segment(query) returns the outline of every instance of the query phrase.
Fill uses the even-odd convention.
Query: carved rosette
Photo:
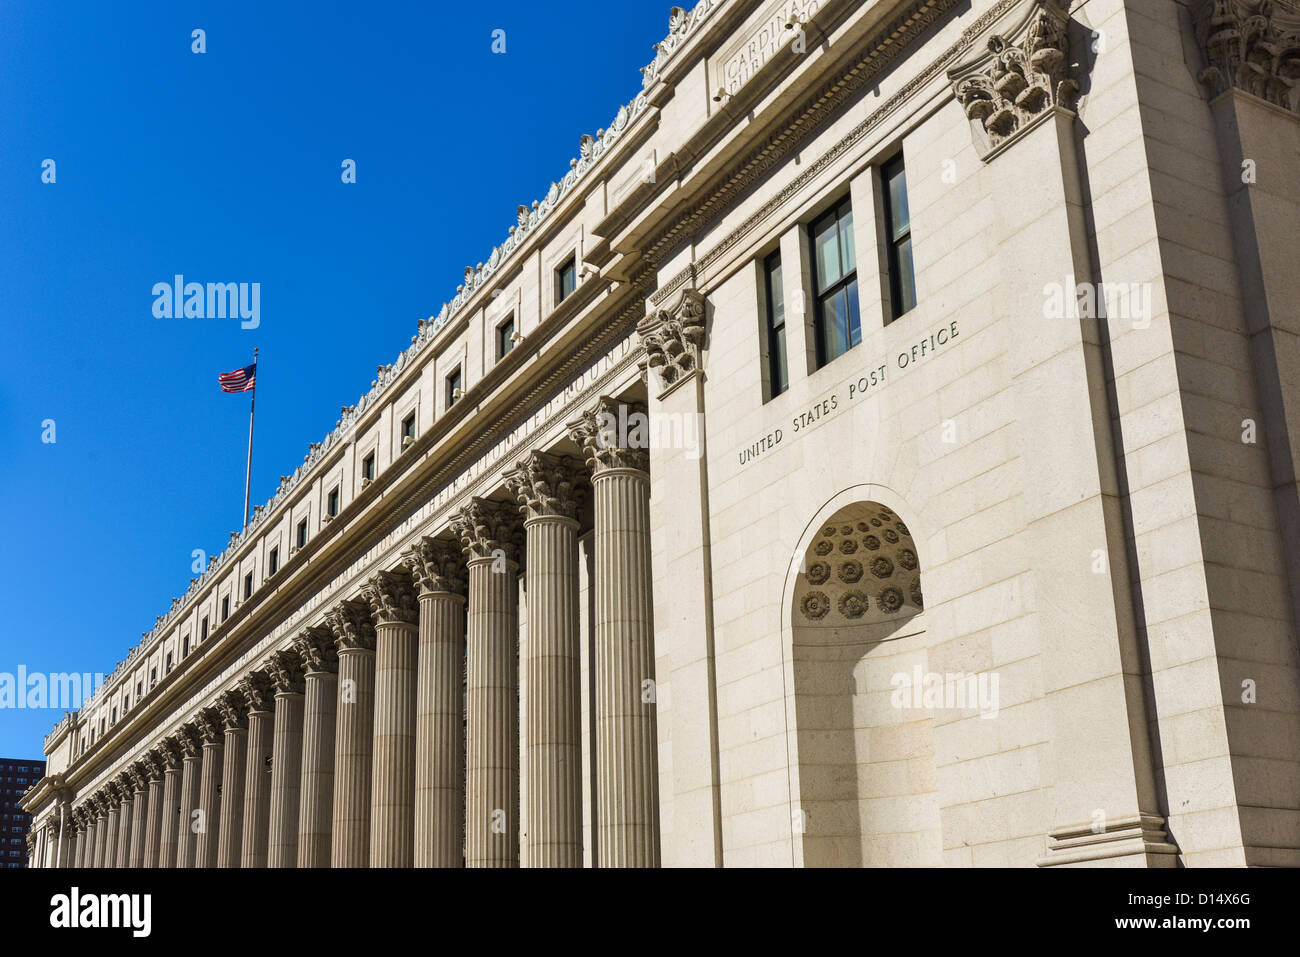
[[[656,309],[637,324],[636,331],[645,354],[638,363],[643,372],[653,370],[665,390],[686,376],[702,368],[702,349],[705,336],[705,298],[696,290],[690,287],[683,289],[676,304],[670,309]]]
[[[265,713],[274,711],[274,687],[269,675],[264,671],[259,670],[251,672],[239,681],[238,687],[239,693],[243,695],[250,713],[258,712]]]
[[[1197,75],[1212,99],[1234,88],[1251,94],[1292,112],[1300,112],[1300,97],[1295,88],[1300,75],[1300,9],[1277,0],[1204,0],[1195,13],[1196,34],[1208,66]]]
[[[552,516],[576,519],[582,492],[577,486],[579,462],[571,457],[533,451],[504,476],[507,486],[519,501],[525,518]]]
[[[649,471],[649,432],[647,411],[644,403],[627,401],[601,395],[593,409],[585,412],[581,418],[568,424],[570,436],[585,452],[588,462],[596,476],[608,469],[633,469]]]
[[[177,739],[184,758],[200,757],[202,753],[202,738],[200,729],[197,723],[191,722],[181,726],[178,730]]]
[[[326,624],[334,636],[337,651],[357,650],[374,651],[376,646],[374,623],[367,602],[348,599],[343,601],[326,616]]]
[[[518,517],[513,506],[475,497],[458,511],[451,521],[451,532],[461,539],[466,556],[470,559],[502,559],[513,562],[518,560],[522,535]]]
[[[376,624],[415,624],[418,618],[418,602],[410,574],[404,568],[399,571],[381,570],[369,579],[362,593],[364,598],[369,604]]]
[[[421,596],[436,593],[464,594],[466,585],[464,559],[461,547],[448,541],[425,537],[407,551],[404,561]]]
[[[267,670],[277,694],[303,694],[305,689],[302,665],[298,655],[292,651],[280,650],[273,654],[267,664]]]
[[[294,650],[298,654],[303,666],[305,674],[315,674],[336,673],[338,665],[337,650],[333,633],[327,626],[312,626],[303,630],[294,640]]]
[[[218,707],[205,707],[198,712],[196,718],[204,744],[214,745],[224,743],[224,730],[222,714]]]
[[[1033,121],[1058,109],[1069,110],[1080,86],[1069,75],[1067,28],[1069,15],[1058,0],[1034,0],[1026,16],[1010,32],[989,37],[986,53],[962,66],[949,71],[955,95],[978,134],[982,134],[986,143],[977,134],[976,143],[983,155],[1008,141],[1027,128]]]
[[[221,715],[223,730],[228,733],[247,729],[248,702],[245,696],[237,691],[227,690],[220,695],[216,706]]]

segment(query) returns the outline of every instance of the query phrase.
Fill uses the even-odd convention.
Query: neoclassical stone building
[[[28,797],[40,866],[212,867],[802,865],[1292,865],[1300,863],[1300,692],[1295,625],[1300,599],[1299,450],[1290,413],[1300,407],[1300,270],[1286,266],[1300,212],[1300,11],[1288,0],[705,0],[674,11],[636,95],[577,157],[412,341],[119,666],[102,689],[47,737],[48,775]]]

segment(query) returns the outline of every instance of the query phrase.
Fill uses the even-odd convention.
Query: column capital
[[[637,324],[636,331],[645,355],[637,362],[644,375],[648,369],[655,372],[662,389],[666,391],[689,376],[702,370],[702,352],[706,329],[705,297],[697,290],[688,286],[682,290],[675,304],[670,309],[654,309]]]
[[[178,730],[178,739],[184,758],[201,757],[202,737],[201,730],[196,721],[191,721],[181,726]]]
[[[134,791],[134,776],[129,768],[119,773],[112,783],[119,803],[128,802],[132,799],[132,795]]]
[[[582,496],[578,483],[580,462],[571,457],[533,450],[505,475],[507,487],[520,503],[522,512],[528,519],[546,516],[557,516],[575,520]]]
[[[441,539],[423,537],[406,552],[405,561],[421,596],[436,593],[448,593],[464,595],[466,587],[465,563],[462,549],[458,544]]]
[[[151,768],[148,760],[139,760],[132,764],[129,770],[134,788],[135,792],[143,792],[148,790],[151,774]]]
[[[248,701],[241,692],[234,690],[226,690],[219,695],[216,707],[219,711],[221,716],[223,731],[228,732],[247,730]]]
[[[1294,113],[1300,112],[1300,94],[1294,90],[1294,71],[1300,56],[1300,7],[1286,0],[1202,0],[1193,10],[1196,39],[1208,65],[1197,76],[1211,100],[1234,89],[1248,93]]]
[[[326,615],[326,624],[334,635],[337,651],[359,650],[374,651],[376,638],[374,625],[368,602],[354,599],[349,599],[341,602]]]
[[[150,781],[158,781],[162,779],[166,765],[166,761],[161,744],[147,751],[143,757]]]
[[[238,684],[239,693],[244,696],[250,713],[269,713],[274,711],[274,688],[272,680],[266,671],[258,669],[251,672],[240,680]]]
[[[208,745],[220,744],[224,742],[224,731],[222,714],[218,707],[209,706],[200,709],[195,718],[199,728],[203,744]]]
[[[990,159],[994,152],[1055,112],[1070,110],[1080,86],[1071,76],[1067,30],[1070,15],[1061,0],[1035,0],[1021,9],[1016,19],[1005,23],[1003,31],[989,36],[985,51],[947,72],[957,101],[962,106],[971,125],[977,151],[984,160]]]
[[[178,731],[163,738],[160,742],[157,751],[162,761],[163,771],[180,769],[183,755],[183,745]]]
[[[301,660],[295,652],[284,650],[277,650],[267,662],[267,670],[271,678],[276,694],[304,694],[304,678]]]
[[[414,624],[418,617],[417,599],[410,572],[403,566],[400,570],[380,570],[368,580],[362,594],[369,605],[376,624]]]
[[[595,475],[611,469],[633,469],[649,472],[649,423],[646,403],[600,396],[593,408],[568,425],[570,437],[583,448]]]
[[[522,537],[522,529],[514,505],[474,497],[456,513],[451,522],[452,533],[461,539],[466,556],[470,559],[501,559],[517,563]]]
[[[306,675],[336,673],[338,665],[337,652],[333,631],[326,626],[321,625],[304,628],[294,640],[294,649],[301,661]]]

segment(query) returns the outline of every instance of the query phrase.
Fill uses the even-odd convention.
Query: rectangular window
[[[221,601],[221,619],[223,622],[228,619],[230,608],[230,596],[224,596]]]
[[[555,304],[558,305],[574,291],[576,284],[576,257],[572,256],[555,270]]]
[[[769,256],[764,263],[766,308],[767,342],[770,390],[769,398],[781,395],[789,386],[787,363],[781,259],[779,251]]]
[[[413,412],[402,421],[402,437],[401,446],[403,449],[412,444],[415,438],[415,413]]]
[[[206,615],[202,618],[200,632],[200,642],[207,640],[209,628],[208,618]]]
[[[329,493],[327,501],[327,511],[330,516],[337,516],[339,509],[339,490],[337,487]]]
[[[166,655],[165,668],[165,674],[170,673],[173,667],[173,656],[170,652]]]
[[[142,682],[137,682],[136,689],[136,693],[137,699],[142,695],[143,691],[143,686]]]
[[[156,667],[151,669],[150,674],[150,689],[156,684],[157,680]]]
[[[462,396],[462,381],[460,368],[459,367],[446,377],[446,404],[449,409]]]
[[[246,600],[251,597],[251,593],[253,588],[253,572],[247,572],[244,581],[243,598]]]
[[[297,529],[297,547],[301,548],[305,546],[307,542],[307,519],[305,518],[299,522]]]
[[[820,368],[861,342],[861,335],[852,211],[847,198],[812,224],[810,234],[813,250],[814,319],[815,325],[817,366]]]
[[[375,455],[372,453],[363,460],[362,467],[362,479],[372,481],[375,477]]]
[[[190,637],[187,633],[183,639],[182,657],[188,656],[190,649]]]
[[[271,548],[268,555],[268,575],[274,575],[278,570],[278,546]]]
[[[502,358],[514,348],[515,324],[514,317],[512,313],[503,322],[498,325],[496,330],[497,352],[498,360]]]
[[[910,227],[910,216],[906,185],[906,175],[902,153],[882,167],[881,174],[884,191],[884,214],[890,290],[890,319],[897,319],[915,306],[916,298]]]

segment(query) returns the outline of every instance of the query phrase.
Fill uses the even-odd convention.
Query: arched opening
[[[942,864],[935,761],[931,713],[900,699],[894,690],[927,668],[923,596],[919,555],[907,524],[891,509],[874,501],[859,501],[841,508],[820,524],[807,547],[794,586],[790,611],[793,636],[793,667],[799,772],[799,817],[804,863],[809,866],[937,866]]]

